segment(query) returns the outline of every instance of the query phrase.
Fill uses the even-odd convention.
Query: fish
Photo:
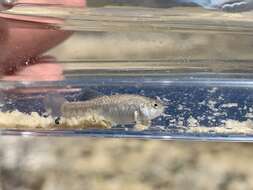
[[[204,8],[209,9],[214,9],[223,11],[228,12],[238,12],[249,11],[253,9],[253,0],[178,0],[176,1],[180,3],[193,4],[191,3],[196,4]]]
[[[118,94],[114,95],[106,95],[100,96],[84,101],[69,102],[61,96],[57,95],[51,95],[47,97],[45,103],[48,106],[52,107],[46,110],[51,110],[51,113],[58,116],[66,118],[78,118],[89,115],[94,115],[99,116],[103,118],[108,122],[110,122],[112,126],[121,125],[135,124],[136,128],[140,128],[140,126],[144,126],[149,127],[152,120],[162,115],[164,111],[165,107],[162,101],[157,99],[153,99],[148,97],[134,94]]]

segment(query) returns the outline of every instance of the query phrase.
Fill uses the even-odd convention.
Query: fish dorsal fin
[[[88,88],[84,88],[86,89],[82,89],[77,95],[73,101],[84,101],[96,98],[102,96],[103,96],[105,95],[95,90]]]

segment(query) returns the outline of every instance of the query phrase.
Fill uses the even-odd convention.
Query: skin
[[[0,68],[1,80],[19,80],[34,81],[38,80],[43,81],[50,80],[58,80],[62,79],[62,69],[60,65],[51,57],[40,57],[41,54],[52,48],[56,46],[71,36],[72,32],[68,31],[63,31],[57,30],[50,28],[37,28],[36,24],[32,22],[18,22],[18,17],[0,14]],[[85,0],[19,0],[19,3],[59,4],[61,5],[75,7],[85,7],[86,3]],[[58,22],[63,22],[59,20]]]

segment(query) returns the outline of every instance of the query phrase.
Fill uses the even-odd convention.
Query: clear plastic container
[[[15,65],[15,69],[8,64],[9,72],[3,74],[0,84],[1,92],[1,103],[0,123],[2,135],[32,135],[118,137],[129,137],[192,140],[243,141],[253,141],[253,87],[252,64],[253,56],[252,52],[253,42],[253,14],[250,1],[231,3],[233,2],[210,3],[199,1],[190,2],[172,1],[96,1],[87,1],[87,8],[63,7],[59,5],[17,4],[10,9],[3,10],[5,16],[3,20],[10,28],[24,30],[29,29],[42,30],[65,31],[67,35],[72,34],[70,38],[56,47],[40,54],[40,58],[21,57],[26,59],[26,66]],[[46,113],[45,98],[49,95],[64,96],[68,102],[86,102],[94,99],[85,94],[89,90],[103,96],[111,96],[116,94],[141,96],[159,100],[165,107],[165,111],[155,118],[150,119],[151,125],[143,130],[134,128],[135,123],[120,125],[101,125],[100,120],[79,120],[75,118],[67,118],[68,122],[58,124],[58,120],[62,115],[55,117]],[[13,51],[7,48],[2,51],[2,57]],[[35,72],[38,65],[44,72]],[[48,72],[53,68],[57,68],[59,72]],[[115,105],[110,104],[108,110],[113,110]]]

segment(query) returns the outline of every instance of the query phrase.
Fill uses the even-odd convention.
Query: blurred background
[[[160,189],[183,190],[187,189],[202,190],[249,190],[253,188],[253,183],[252,179],[253,175],[251,160],[253,153],[251,144],[233,143],[180,142],[151,140],[150,141],[127,139],[63,138],[48,138],[1,137],[0,146],[0,189],[3,190],[53,190],[58,189],[67,190],[96,189],[94,190],[111,189],[123,189],[134,190],[141,189],[145,190],[154,189]]]

